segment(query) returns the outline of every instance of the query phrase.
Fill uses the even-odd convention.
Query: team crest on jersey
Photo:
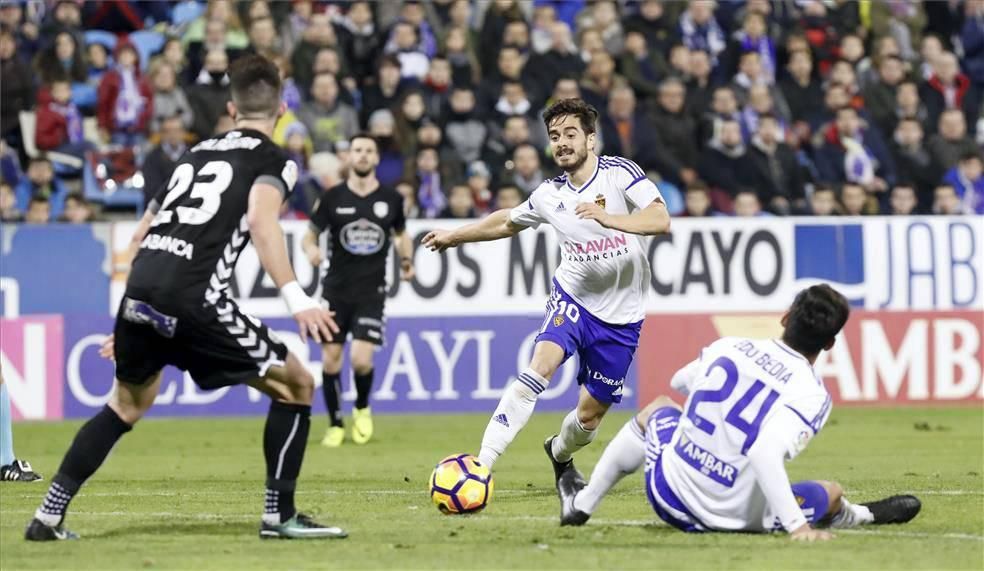
[[[553,318],[553,322],[555,327],[559,327],[563,324],[565,320],[563,316],[562,315],[558,315]]]
[[[604,209],[606,206],[606,200],[605,196],[600,193],[596,195],[594,202],[602,208]]]
[[[298,176],[298,168],[296,163],[292,160],[288,160],[285,164],[281,174],[282,178],[287,185],[288,190],[292,190],[296,183]]]
[[[382,201],[378,201],[373,204],[373,212],[376,217],[380,218],[384,218],[388,215],[389,211],[389,207],[388,203]]]

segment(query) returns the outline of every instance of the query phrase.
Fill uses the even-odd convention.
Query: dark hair
[[[88,201],[85,199],[84,195],[80,192],[70,192],[65,198],[66,203],[69,201],[74,201],[79,203],[83,205],[88,205]]]
[[[963,162],[975,159],[981,160],[980,153],[975,149],[971,148],[967,148],[962,151],[959,156],[959,162]]]
[[[266,118],[275,118],[281,102],[281,81],[278,67],[270,60],[260,55],[249,55],[238,58],[229,68],[229,74],[231,89],[231,98],[242,115],[262,115]]]
[[[377,153],[381,151],[380,143],[377,138],[368,133],[363,132],[359,132],[351,136],[349,139],[350,148],[353,142],[360,139],[370,140],[375,146]]]
[[[837,193],[837,185],[832,183],[826,182],[820,182],[815,185],[813,193],[815,194],[818,192],[831,192],[835,194]]]
[[[29,204],[33,204],[38,203],[43,204],[47,204],[50,202],[48,197],[40,194],[32,195],[29,201]]]
[[[849,316],[850,308],[846,298],[827,284],[819,284],[801,291],[796,297],[788,312],[788,316],[782,339],[787,345],[805,355],[815,355],[829,345],[844,326]]]
[[[595,125],[599,115],[597,110],[591,105],[580,99],[564,99],[554,102],[543,114],[543,121],[548,130],[553,123],[568,115],[576,116],[579,120],[582,129],[586,136],[595,132]]]
[[[380,58],[380,59],[376,69],[380,69],[384,66],[389,65],[395,67],[399,69],[402,67],[399,59],[395,55],[391,54],[386,54]]]

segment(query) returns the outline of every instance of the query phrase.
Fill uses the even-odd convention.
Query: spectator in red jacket
[[[78,108],[72,101],[72,88],[67,76],[53,81],[46,89],[41,89],[38,94],[35,141],[38,148],[42,150],[53,150],[81,157],[89,146],[84,140],[83,135],[82,116]]]
[[[101,134],[105,140],[110,140],[114,143],[130,146],[139,146],[145,141],[149,122],[153,113],[153,92],[148,82],[141,78],[138,53],[132,44],[124,40],[118,44],[114,56],[116,65],[102,77],[98,91],[97,116]]]

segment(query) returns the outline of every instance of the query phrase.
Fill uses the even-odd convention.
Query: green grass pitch
[[[984,564],[984,434],[984,410],[978,407],[950,409],[836,409],[824,431],[789,469],[792,479],[822,478],[840,480],[852,500],[861,501],[909,491],[923,498],[923,512],[910,524],[840,532],[834,541],[824,544],[793,544],[783,535],[683,534],[660,523],[647,504],[639,474],[621,482],[584,528],[560,528],[551,470],[541,448],[542,439],[559,426],[560,414],[537,414],[497,466],[495,496],[483,514],[445,517],[432,506],[425,490],[432,465],[448,453],[475,450],[487,419],[486,415],[376,416],[376,440],[361,448],[351,444],[330,452],[317,445],[326,420],[314,421],[298,495],[298,506],[322,519],[348,528],[350,539],[325,542],[262,542],[256,537],[262,498],[261,419],[146,420],[122,440],[104,466],[74,501],[67,524],[84,537],[79,543],[26,544],[22,532],[46,489],[46,484],[0,483],[0,568],[5,570],[48,569],[321,569],[325,568],[564,569],[797,569],[982,568]],[[46,476],[52,475],[79,422],[20,424],[15,427],[16,450]],[[587,474],[628,413],[622,412],[607,419],[597,440],[576,458]]]

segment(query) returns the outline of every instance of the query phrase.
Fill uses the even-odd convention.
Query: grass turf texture
[[[853,501],[873,500],[892,493],[915,492],[923,501],[923,512],[910,524],[839,532],[838,538],[826,544],[795,544],[782,535],[715,534],[687,535],[662,525],[649,507],[638,474],[623,479],[584,528],[560,528],[551,468],[542,452],[542,438],[558,429],[560,414],[537,414],[497,466],[494,498],[483,514],[445,517],[433,507],[425,490],[432,465],[450,453],[475,451],[487,419],[484,415],[377,417],[376,439],[368,445],[326,450],[317,445],[326,423],[319,417],[313,426],[298,495],[298,507],[349,530],[351,537],[340,541],[261,541],[256,537],[263,500],[262,419],[145,420],[117,446],[108,461],[74,501],[66,524],[84,537],[81,542],[29,545],[21,537],[48,484],[0,483],[0,569],[121,569],[482,568],[837,569],[860,568],[981,568],[984,557],[984,481],[982,475],[984,412],[980,407],[956,409],[836,409],[824,432],[789,469],[792,479],[823,478],[840,480]],[[80,422],[18,425],[14,428],[17,452],[50,479]],[[606,420],[599,438],[576,458],[587,475],[606,444],[629,415],[621,412]]]

